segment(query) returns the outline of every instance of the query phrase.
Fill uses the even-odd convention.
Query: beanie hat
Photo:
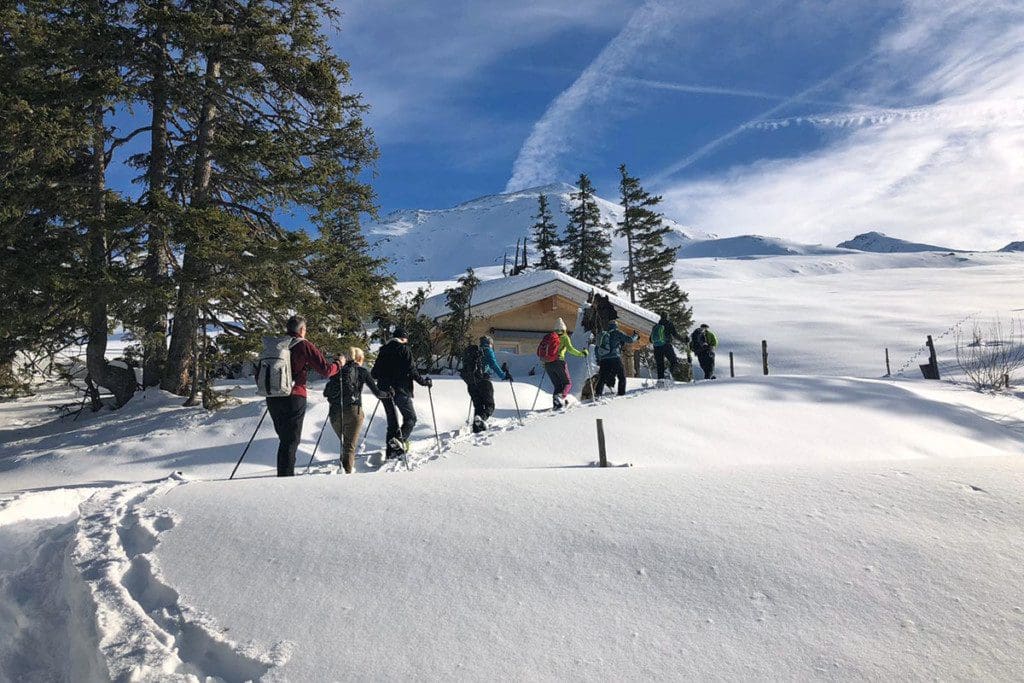
[[[562,318],[558,318],[555,327],[555,331],[567,331],[567,327],[565,323]]]
[[[614,320],[610,320],[607,326],[608,331],[609,330],[616,330],[618,329],[618,325],[616,321]]]
[[[479,342],[480,346],[492,346],[493,342],[490,336],[485,335],[480,337]]]
[[[403,326],[396,326],[393,331],[392,336],[394,338],[404,339],[408,338],[406,331]]]
[[[705,323],[701,324],[700,327],[704,329],[708,329],[709,327],[709,325]]]

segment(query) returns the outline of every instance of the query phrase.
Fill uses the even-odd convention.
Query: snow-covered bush
[[[966,335],[962,329],[957,330],[955,338],[956,363],[974,388],[979,390],[1005,388],[1015,373],[1024,366],[1024,323],[1018,318],[1011,319],[1009,325],[1005,325],[997,318],[986,326],[975,320],[970,333]]]

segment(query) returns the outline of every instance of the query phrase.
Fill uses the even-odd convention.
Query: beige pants
[[[336,406],[331,406],[329,416],[331,424],[341,443],[341,465],[346,473],[351,474],[354,468],[355,452],[360,430],[364,420],[364,415],[361,406],[351,406],[344,408]]]

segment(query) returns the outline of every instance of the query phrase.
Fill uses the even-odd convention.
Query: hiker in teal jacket
[[[651,342],[653,347],[658,379],[662,381],[665,377],[666,361],[673,375],[679,362],[673,344],[673,340],[677,340],[683,344],[688,346],[689,340],[686,335],[680,335],[672,322],[665,313],[659,313],[660,319],[651,331]]]
[[[626,391],[626,380],[625,369],[621,357],[622,347],[628,343],[636,343],[639,339],[639,334],[628,336],[618,329],[617,321],[612,320],[599,338],[596,349],[596,355],[600,371],[599,381],[595,391],[595,396],[602,396],[606,385],[611,388],[616,378],[618,382],[618,395],[624,395]]]

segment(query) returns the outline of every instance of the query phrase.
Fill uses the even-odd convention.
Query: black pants
[[[654,346],[654,353],[658,379],[665,379],[666,360],[668,364],[670,371],[675,368],[679,362],[674,348],[670,343],[663,346]]]
[[[468,393],[472,399],[475,415],[485,421],[493,415],[495,409],[494,392],[493,384],[490,379],[485,378],[467,386]]]
[[[303,423],[307,400],[305,396],[293,396],[284,397],[270,397],[266,399],[267,407],[280,441],[277,454],[277,466],[278,476],[294,476],[296,452],[301,439]]]
[[[617,392],[620,396],[626,394],[626,378],[624,366],[621,357],[612,357],[599,360],[599,368],[600,372],[599,381],[595,391],[595,396],[602,396],[606,385],[611,386],[614,380],[618,380],[618,387]]]
[[[712,350],[708,351],[701,351],[697,352],[698,361],[704,374],[704,379],[710,379],[714,377],[715,369],[715,352]]]
[[[387,440],[389,444],[388,450],[390,454],[390,441],[394,438],[399,438],[403,441],[408,440],[417,421],[417,417],[413,403],[413,397],[404,389],[395,389],[393,398],[385,398],[380,401],[384,407],[387,421]],[[399,412],[402,418],[401,426],[399,426]]]
[[[553,399],[556,406],[569,392],[572,386],[566,362],[562,359],[545,363],[545,369],[553,385]]]

